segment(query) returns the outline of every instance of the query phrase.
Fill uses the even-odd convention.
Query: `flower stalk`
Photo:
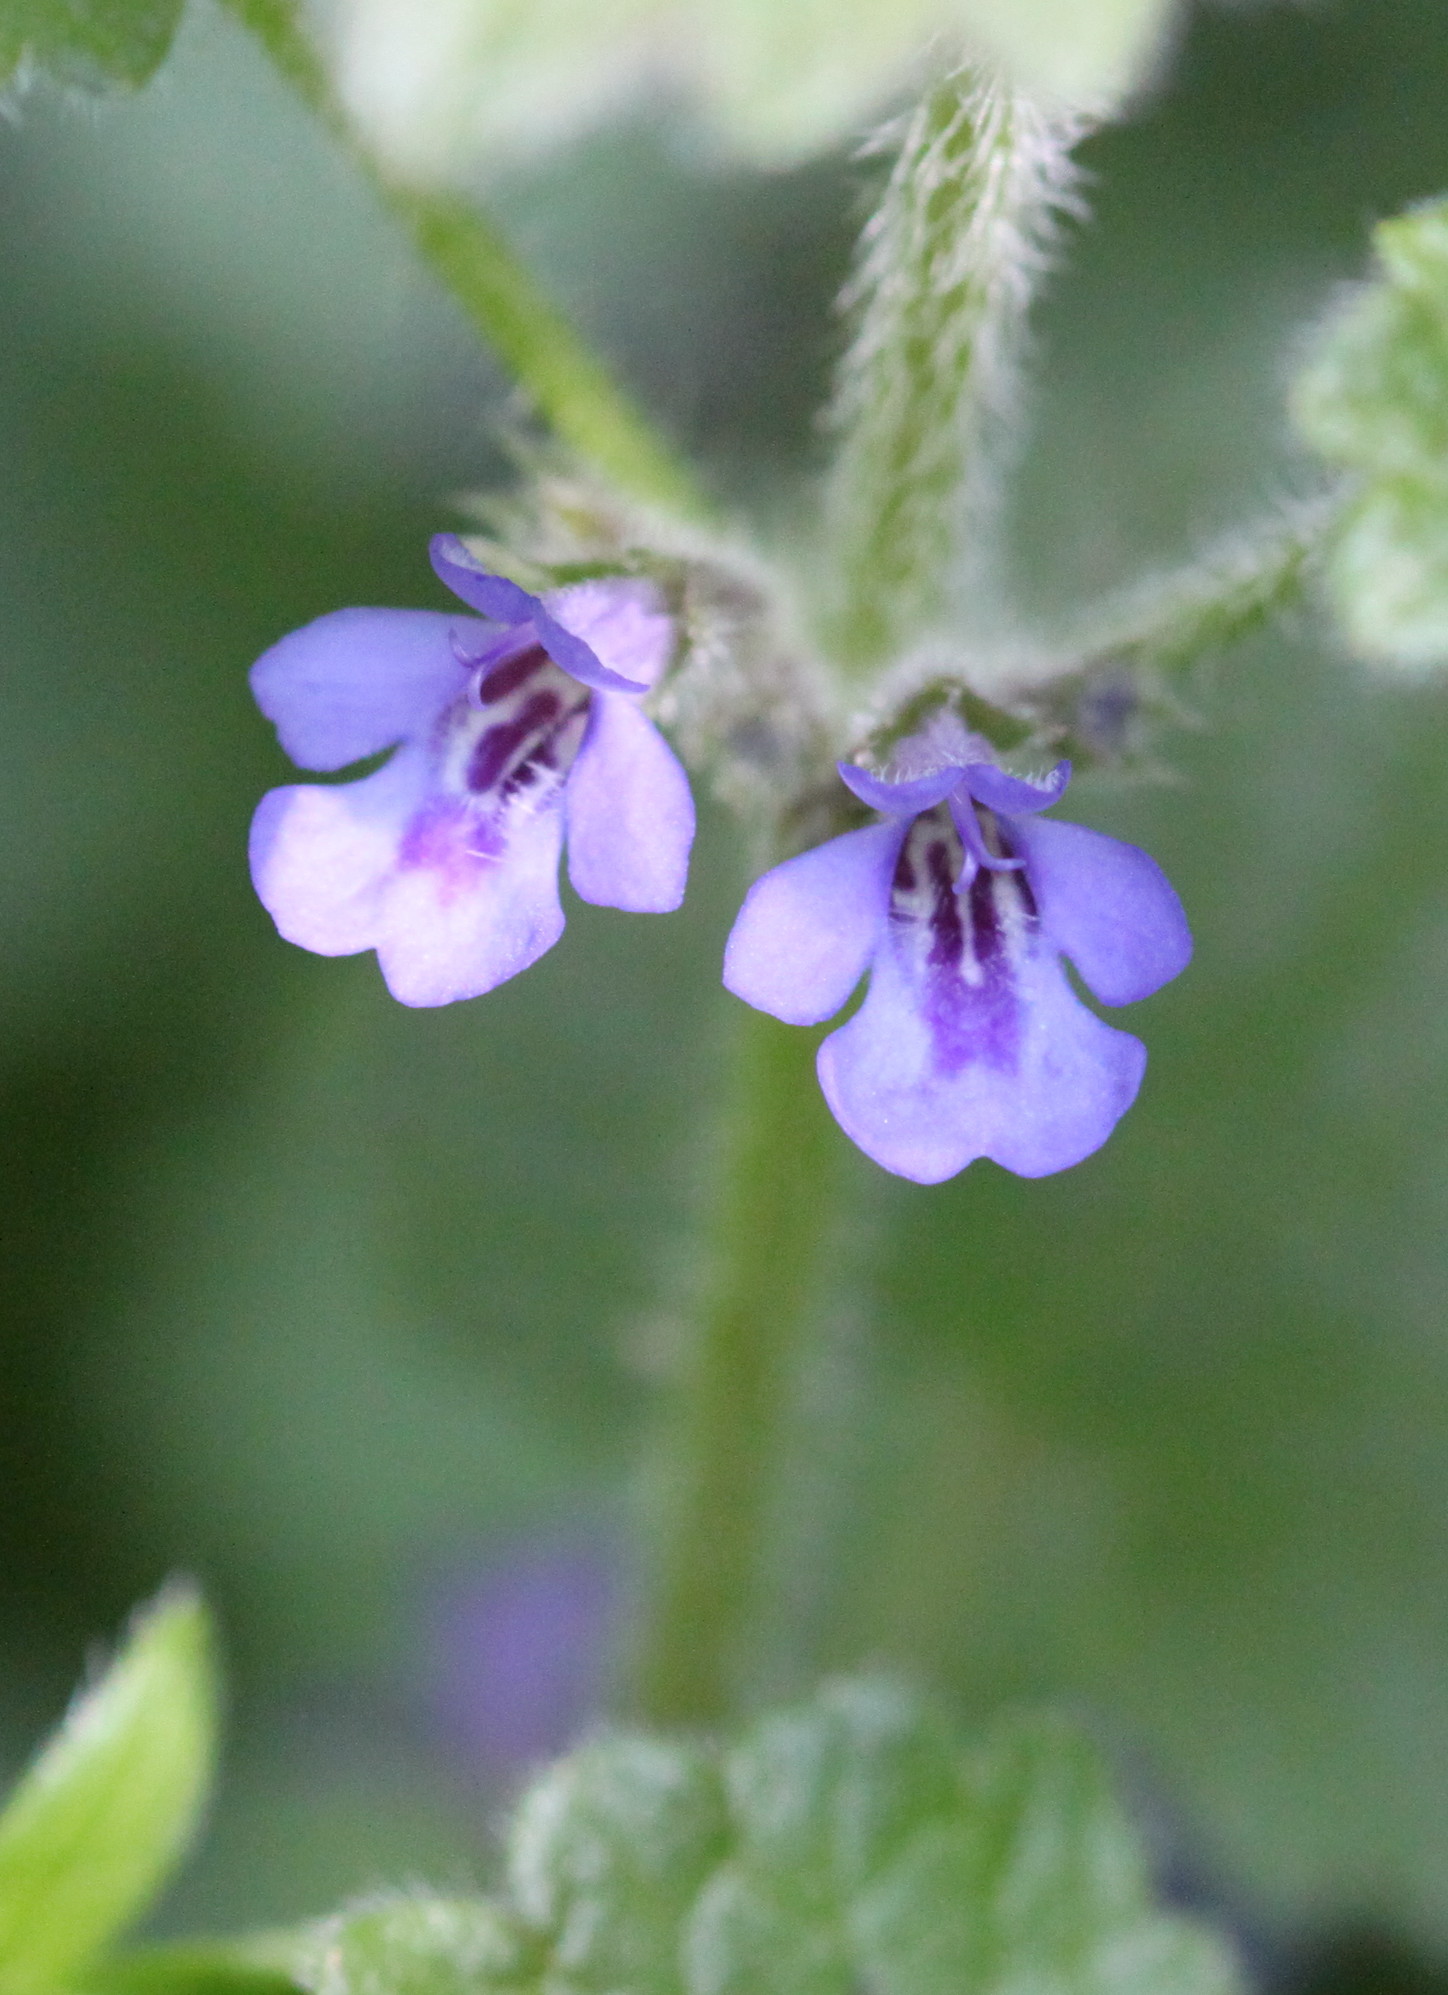
[[[754,1637],[767,1619],[767,1576],[772,1570],[773,1499],[795,1406],[803,1346],[817,1325],[848,1158],[820,1097],[814,1070],[815,1035],[799,1033],[761,1013],[739,1012],[734,1086],[708,1247],[706,1287],[665,1408],[658,1487],[652,1491],[656,1533],[653,1573],[633,1662],[633,1705],[644,1721],[663,1726],[711,1724],[737,1708],[749,1679]]]
[[[559,438],[628,496],[658,510],[687,518],[706,518],[710,509],[694,478],[563,315],[556,310],[486,218],[468,201],[401,182],[363,145],[341,109],[315,47],[299,23],[294,0],[222,0],[234,16],[253,33],[278,70],[349,153],[380,199],[408,231],[419,254],[455,297],[479,333]]]

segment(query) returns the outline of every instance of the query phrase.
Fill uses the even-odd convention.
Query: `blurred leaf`
[[[313,1995],[440,1995],[482,1987],[630,1991],[630,1995],[841,1995],[864,1986],[898,1995],[1087,1995],[1226,1995],[1239,1985],[1226,1951],[1204,1928],[1153,1906],[1138,1842],[1109,1795],[1096,1754],[1072,1729],[1051,1719],[1016,1719],[999,1726],[981,1750],[963,1758],[939,1721],[903,1693],[878,1683],[830,1686],[812,1704],[762,1719],[731,1749],[617,1734],[597,1741],[546,1772],[522,1802],[511,1841],[507,1908],[415,1897],[369,1906],[317,1928],[295,1955],[295,1972]]]
[[[1171,0],[823,0],[585,0],[547,0],[524,11],[495,0],[342,0],[333,32],[340,86],[355,117],[396,168],[422,180],[459,177],[474,163],[529,156],[593,127],[618,108],[683,83],[726,149],[768,166],[790,163],[847,142],[919,82],[927,63],[982,56],[1001,62],[1025,88],[1094,107],[1114,100],[1139,79],[1160,39]]]
[[[115,82],[137,85],[146,81],[164,60],[181,18],[185,0],[0,0],[0,80],[12,77],[23,64],[34,63],[69,81],[91,84]]]
[[[275,1961],[276,1946],[265,1940],[149,1948],[99,1963],[81,1975],[74,1987],[75,1995],[293,1995],[298,1985]]]
[[[1064,0],[959,0],[960,21],[1023,87],[1090,108],[1111,103],[1140,80],[1152,61],[1174,9],[1173,0]]]
[[[485,1901],[444,1899],[418,1895],[384,1900],[343,1913],[314,1927],[296,1946],[293,1970],[298,1981],[315,1995],[475,1995],[481,1988],[517,1984],[524,1965],[519,1935],[507,1916]]]
[[[1349,504],[1330,560],[1329,581],[1336,606],[1355,648],[1377,662],[1420,670],[1448,662],[1448,201],[1438,201],[1382,224],[1374,233],[1381,271],[1376,281],[1349,297],[1321,331],[1315,355],[1296,383],[1293,410],[1307,439],[1330,461],[1358,475],[1357,488]]]
[[[54,1987],[70,1976],[148,1905],[188,1842],[210,1783],[215,1740],[217,1693],[209,1618],[191,1589],[177,1586],[139,1619],[126,1645],[98,1683],[82,1695],[22,1779],[0,1817],[0,1988],[7,1995]]]

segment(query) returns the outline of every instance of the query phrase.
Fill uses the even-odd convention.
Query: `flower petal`
[[[950,765],[922,777],[891,781],[853,764],[841,761],[836,767],[846,786],[863,802],[871,808],[896,817],[913,818],[943,800],[958,785],[962,773],[959,767]]]
[[[778,865],[753,884],[743,904],[726,945],[723,980],[727,988],[752,1005],[792,1024],[811,1025],[830,1017],[845,1003],[867,968],[888,920],[890,884],[906,826],[889,822],[850,832]]]
[[[556,794],[540,809],[515,811],[498,831],[496,852],[485,855],[465,808],[447,804],[409,826],[408,856],[392,876],[383,903],[376,942],[379,964],[393,996],[409,1006],[434,1006],[483,994],[527,967],[557,941],[564,927],[557,877],[564,819]]]
[[[980,1056],[942,1061],[937,1036],[925,1014],[919,984],[908,975],[893,943],[877,953],[865,1002],[850,1021],[821,1045],[817,1069],[829,1107],[848,1136],[885,1169],[919,1183],[940,1183],[983,1155],[1023,1177],[1044,1176],[1077,1164],[1102,1144],[1136,1095],[1145,1066],[1145,1049],[1136,1038],[1106,1026],[1077,1000],[1050,952],[1036,947],[1016,966],[1015,1031],[1008,1058],[1000,1058],[989,1042],[997,1020],[984,1017]]]
[[[619,576],[590,579],[549,594],[543,603],[547,613],[569,632],[586,643],[601,665],[633,686],[652,687],[670,662],[676,642],[676,628],[655,585],[644,577]]]
[[[531,622],[545,651],[564,671],[588,686],[618,691],[641,692],[648,689],[641,679],[626,677],[605,664],[586,641],[561,622],[545,602],[508,579],[482,570],[457,535],[435,535],[430,544],[430,557],[436,573],[455,594],[488,617],[510,626]],[[559,592],[563,599],[569,592]]]
[[[1048,808],[1059,800],[1068,786],[1071,776],[1071,762],[1063,759],[1039,782],[1013,776],[992,763],[976,762],[968,764],[964,770],[965,786],[976,800],[995,811],[1011,814],[1033,813]]]
[[[642,912],[670,912],[682,903],[696,819],[686,773],[661,734],[630,699],[600,691],[592,700],[587,733],[569,776],[564,801],[567,826],[569,877],[576,892],[589,903]]]
[[[300,767],[323,771],[337,770],[426,730],[437,713],[464,690],[468,672],[453,651],[452,634],[481,632],[473,619],[428,611],[351,608],[326,614],[275,643],[252,667],[250,682],[260,710],[275,723],[283,748]]]
[[[531,620],[539,599],[511,581],[481,568],[458,535],[440,534],[432,537],[429,546],[430,561],[437,575],[453,593],[488,617],[506,625],[520,624]]]
[[[428,770],[421,750],[405,748],[380,770],[358,782],[331,786],[292,786],[269,791],[256,810],[251,830],[250,859],[255,890],[285,939],[323,955],[348,955],[375,945],[382,920],[384,903],[406,826],[422,799]]]
[[[1176,893],[1155,861],[1138,847],[1075,824],[1055,819],[1012,823],[1011,835],[1026,857],[1028,877],[1038,905],[1043,932],[1053,946],[1068,956],[1094,994],[1107,1004],[1131,1003],[1152,993],[1180,973],[1191,959],[1192,940],[1186,917]]]
[[[642,679],[624,676],[603,664],[590,645],[559,622],[540,601],[531,619],[544,648],[555,663],[580,682],[596,689],[638,694],[649,689]]]

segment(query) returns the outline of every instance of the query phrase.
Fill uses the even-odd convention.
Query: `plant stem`
[[[727,1715],[736,1703],[749,1660],[749,1636],[762,1622],[772,1509],[782,1432],[791,1423],[801,1343],[818,1320],[847,1152],[820,1097],[812,1063],[817,1037],[750,1010],[739,1021],[735,1091],[721,1165],[706,1292],[672,1391],[653,1585],[636,1651],[634,1704],[641,1718],[655,1725],[706,1724]]]
[[[705,517],[710,509],[689,473],[564,317],[547,300],[495,230],[471,203],[397,181],[363,144],[338,104],[317,51],[297,20],[294,0],[221,0],[256,37],[284,77],[348,151],[386,206],[408,230],[421,256],[452,292],[474,325],[559,437],[633,498],[684,516]]]
[[[847,670],[868,675],[948,621],[963,562],[999,513],[998,457],[1017,410],[1020,351],[1031,298],[1048,264],[1058,216],[1077,205],[1071,148],[1082,133],[1081,119],[1044,111],[989,72],[960,71],[940,76],[899,129],[893,171],[862,238],[856,269],[842,300],[853,325],[827,421],[838,442],[825,493],[833,563],[827,611],[833,650]]]

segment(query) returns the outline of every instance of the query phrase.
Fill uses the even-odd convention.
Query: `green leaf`
[[[875,1682],[830,1686],[811,1705],[764,1718],[729,1748],[617,1735],[593,1743],[544,1774],[522,1803],[511,1840],[507,1898],[501,1906],[404,1897],[330,1921],[297,1947],[292,1968],[311,1995],[476,1995],[492,1989],[555,1995],[849,1995],[862,1988],[903,1995],[1228,1995],[1240,1985],[1225,1947],[1201,1926],[1153,1904],[1140,1844],[1111,1797],[1096,1753],[1071,1727],[1050,1719],[1009,1719],[975,1753],[962,1753],[939,1718],[899,1690]]]
[[[528,1971],[524,1940],[506,1915],[487,1903],[413,1895],[377,1901],[318,1924],[296,1946],[292,1970],[297,1981],[316,1995],[477,1995],[481,1989],[520,1986]]]
[[[1300,430],[1324,457],[1355,479],[1329,560],[1328,579],[1334,604],[1354,647],[1369,660],[1420,671],[1448,663],[1448,201],[1434,202],[1381,225],[1375,232],[1380,276],[1343,302],[1320,333],[1314,354],[1294,385],[1293,410]]]
[[[138,85],[149,79],[167,54],[181,18],[185,0],[0,0],[0,81],[11,79],[23,67],[33,63],[67,80],[92,85],[113,82]]]
[[[210,1782],[215,1744],[217,1695],[209,1618],[192,1590],[175,1586],[138,1620],[125,1647],[94,1687],[84,1693],[21,1780],[0,1816],[0,1995],[30,1995],[66,1981],[150,1903],[190,1838]]]
[[[296,1945],[289,1937],[281,1942],[262,1940],[154,1947],[99,1962],[86,1970],[72,1983],[72,1995],[295,1995],[298,1985],[287,1970]]]

